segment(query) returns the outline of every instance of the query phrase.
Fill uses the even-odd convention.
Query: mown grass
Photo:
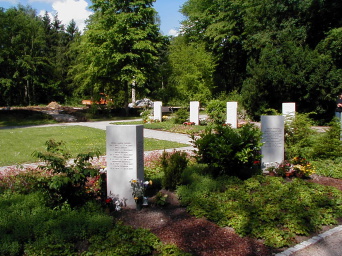
[[[68,150],[72,156],[76,156],[79,153],[83,153],[97,150],[104,155],[106,151],[106,135],[105,131],[93,128],[78,126],[58,126],[56,127],[22,128],[10,129],[0,129],[0,166],[28,163],[37,161],[38,160],[31,155],[35,151],[46,151],[45,141],[52,139],[56,141],[64,141]],[[167,141],[144,138],[144,147],[145,151],[157,150],[161,149],[182,147],[189,145]]]

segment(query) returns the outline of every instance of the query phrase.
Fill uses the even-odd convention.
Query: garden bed
[[[280,252],[288,248],[283,248],[277,249],[266,246],[262,240],[245,237],[241,237],[231,228],[223,228],[203,218],[196,218],[187,213],[186,208],[181,207],[174,193],[168,192],[169,197],[169,205],[165,207],[151,205],[139,211],[132,209],[125,209],[119,213],[115,213],[116,217],[125,224],[132,226],[136,228],[140,227],[148,229],[158,236],[163,242],[176,244],[181,249],[194,255],[204,256],[213,255],[228,255],[232,256],[253,255],[261,255],[265,256]],[[328,186],[333,186],[342,191],[342,180],[314,175],[310,182],[312,182]],[[295,236],[296,243],[299,243],[331,228],[333,226],[323,226],[322,230],[309,236]],[[341,224],[342,220],[338,222]]]

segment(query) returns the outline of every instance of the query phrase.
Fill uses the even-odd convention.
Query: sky
[[[46,11],[51,14],[51,18],[58,12],[58,18],[63,24],[68,25],[73,18],[81,32],[85,26],[85,21],[92,12],[89,8],[91,4],[91,0],[0,0],[0,7],[6,8],[15,7],[19,4],[30,6],[37,11],[37,14],[43,16]],[[160,28],[163,35],[177,35],[180,26],[180,22],[185,18],[179,12],[180,7],[187,1],[185,0],[158,0],[154,3],[154,7],[160,16],[161,22]]]

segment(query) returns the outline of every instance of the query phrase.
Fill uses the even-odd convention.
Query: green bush
[[[295,117],[290,121],[285,122],[285,147],[286,159],[290,159],[298,156],[302,157],[309,158],[311,153],[311,146],[313,145],[313,141],[314,135],[318,132],[316,132],[310,127],[313,125],[313,121],[309,117],[310,113],[306,114],[296,113]]]
[[[210,123],[217,124],[224,124],[226,120],[226,102],[218,100],[211,100],[208,104],[206,108],[206,110],[208,117]]]
[[[251,176],[260,172],[260,165],[261,133],[260,129],[249,123],[237,129],[234,129],[228,126],[217,126],[213,129],[207,129],[203,135],[202,133],[198,139],[193,137],[194,145],[198,150],[196,151],[198,162],[208,164],[211,170],[214,175],[223,175],[236,176],[243,179],[249,178]]]
[[[312,147],[312,152],[310,157],[313,159],[333,159],[342,156],[342,140],[341,142],[340,137],[341,131],[340,124],[337,120],[333,120],[329,125],[329,129],[325,132],[316,137],[316,139],[313,144]]]
[[[298,179],[287,182],[283,178],[266,176],[255,176],[244,181],[238,180],[234,177],[222,177],[215,179],[210,176],[206,176],[193,172],[193,182],[190,184],[179,186],[177,192],[182,204],[186,206],[190,213],[198,217],[204,217],[214,222],[223,227],[228,226],[233,227],[236,232],[241,235],[264,239],[266,245],[274,247],[280,247],[292,245],[293,239],[296,235],[307,235],[320,229],[322,225],[337,224],[337,219],[342,217],[342,192],[332,187],[324,186]]]
[[[181,181],[181,177],[184,170],[187,166],[188,162],[187,155],[185,152],[176,151],[172,153],[168,153],[164,151],[161,158],[161,162],[164,174],[162,182],[162,184],[164,188],[173,190],[176,189],[177,185],[180,185]]]
[[[53,140],[46,141],[47,152],[35,152],[34,155],[47,164],[40,167],[52,173],[54,175],[46,181],[45,187],[48,192],[49,193],[52,205],[58,205],[67,202],[72,206],[82,205],[88,198],[88,194],[85,186],[89,177],[93,177],[99,174],[98,169],[93,167],[89,161],[96,156],[98,157],[99,153],[89,152],[91,153],[80,154],[73,160],[74,164],[69,164],[70,155],[65,151],[63,142],[57,142]]]
[[[179,109],[179,110],[175,112],[174,116],[173,121],[175,124],[182,124],[188,120],[189,118],[189,113],[187,109],[186,108],[183,108]]]
[[[286,158],[289,159],[299,156],[314,160],[321,159],[331,159],[342,156],[342,143],[340,140],[340,133],[341,131],[340,124],[337,120],[333,120],[329,125],[329,129],[325,132],[318,133],[311,128],[313,124],[312,120],[308,116],[310,114],[296,114],[295,118],[291,121],[285,123],[285,146]]]

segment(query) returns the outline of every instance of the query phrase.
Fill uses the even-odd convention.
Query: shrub
[[[86,186],[89,177],[93,177],[99,174],[99,170],[93,167],[89,161],[96,156],[100,156],[98,152],[92,152],[84,154],[78,154],[77,157],[73,160],[74,164],[70,164],[68,163],[70,156],[63,147],[63,142],[57,142],[53,140],[46,141],[47,153],[37,152],[33,154],[40,159],[46,162],[46,165],[40,167],[54,174],[50,179],[48,179],[45,186],[50,196],[51,202],[54,205],[62,204],[67,201],[71,206],[75,206],[85,203],[88,197]]]
[[[234,129],[228,126],[217,126],[213,129],[207,129],[205,133],[201,134],[199,138],[194,138],[193,136],[194,146],[198,149],[196,152],[198,162],[208,164],[211,170],[214,175],[223,175],[236,176],[243,179],[248,178],[255,174],[260,172],[260,161],[261,157],[260,153],[261,145],[261,131],[257,127],[249,123],[237,129]]]
[[[148,122],[153,118],[152,111],[153,110],[146,110],[142,112],[141,112],[140,116],[142,117],[144,123]]]
[[[174,116],[173,121],[175,124],[182,124],[188,120],[189,118],[189,113],[186,108],[183,108],[179,109],[179,110],[175,112]]]
[[[291,121],[285,122],[285,148],[286,158],[290,159],[294,157],[299,156],[308,158],[310,155],[311,147],[313,143],[313,136],[317,133],[310,127],[313,125],[313,121],[309,117],[310,113],[306,114],[296,113],[295,117]]]
[[[217,124],[224,124],[226,120],[226,102],[218,100],[211,100],[208,104],[206,108],[206,110],[208,117],[210,123]]]
[[[342,141],[340,140],[341,132],[341,124],[337,120],[333,120],[329,125],[329,129],[325,132],[316,138],[315,142],[312,146],[312,152],[310,157],[314,159],[331,159],[342,156]]]
[[[164,151],[161,158],[162,167],[163,167],[164,176],[162,182],[163,187],[167,189],[176,189],[177,185],[180,185],[181,180],[181,176],[188,163],[187,156],[186,152],[175,151],[172,153],[168,153]]]

